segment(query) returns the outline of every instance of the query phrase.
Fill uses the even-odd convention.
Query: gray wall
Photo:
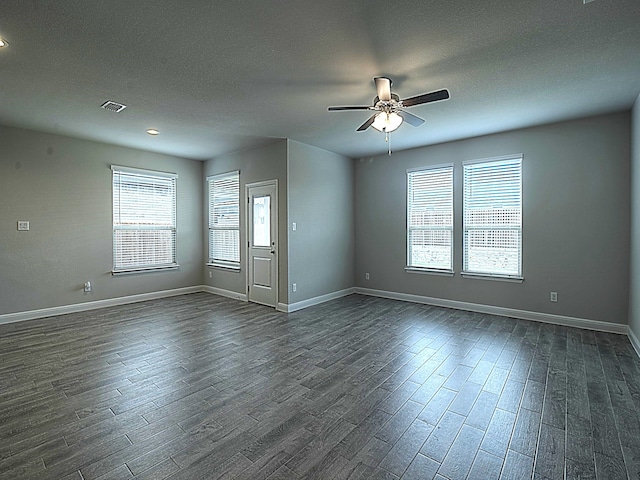
[[[640,339],[640,95],[635,103],[632,112],[632,138],[631,142],[632,146],[631,167],[631,235],[630,288],[629,327],[637,339]]]
[[[289,304],[354,287],[354,162],[352,159],[294,141],[289,140],[288,165],[288,179],[289,191],[288,204],[289,236]],[[297,292],[291,292],[291,285],[294,281],[297,285]],[[296,232],[292,231],[292,221],[297,224]]]
[[[640,203],[640,98],[631,113],[620,113],[543,126],[358,160],[354,161],[295,141],[279,140],[266,146],[228,155],[204,163],[88,141],[0,126],[0,314],[12,313],[191,286],[208,285],[244,294],[246,282],[243,250],[241,274],[203,267],[206,259],[206,219],[205,176],[240,169],[242,192],[247,183],[277,178],[279,182],[279,302],[293,303],[354,286],[618,323],[629,322],[636,336],[640,336]],[[524,156],[524,284],[461,278],[461,161],[523,152]],[[181,266],[178,271],[111,277],[111,164],[178,172],[178,260]],[[405,273],[405,169],[453,162],[456,167],[455,277]],[[17,232],[16,221],[30,220],[30,232]],[[82,293],[82,284],[89,279],[94,284],[93,294]],[[559,303],[549,303],[549,291],[558,291]],[[289,291],[293,281],[299,286],[295,295]],[[294,220],[299,227],[295,233],[289,228]],[[370,272],[371,280],[364,280],[364,272]]]
[[[359,160],[356,164],[356,284],[361,287],[609,322],[627,323],[629,289],[630,213],[630,116],[627,112],[543,126],[427,147]],[[461,218],[462,192],[461,161],[498,156],[523,152],[523,284],[460,277],[462,254]],[[406,273],[406,168],[455,163],[455,230],[454,267],[456,274],[452,277]],[[549,303],[549,291],[558,291],[558,303]],[[365,280],[365,271],[371,273],[370,281]]]
[[[203,246],[201,236],[202,200],[202,163],[194,161],[99,143],[7,127],[0,127],[0,314],[13,313],[198,285],[202,283]],[[112,267],[112,181],[111,164],[174,172],[178,174],[177,227],[178,270],[113,277],[110,272]],[[17,220],[30,220],[30,232],[17,231]],[[93,283],[93,293],[85,294],[82,286],[87,280]]]
[[[288,303],[287,290],[287,203],[287,142],[284,138],[265,146],[226,155],[204,162],[204,175],[201,183],[206,193],[206,176],[240,170],[240,192],[243,199],[246,184],[274,179],[278,179],[279,242],[278,277],[279,275],[278,301],[282,303]],[[241,240],[241,271],[237,272],[211,267],[206,267],[204,273],[205,285],[241,294],[246,294],[246,248],[242,248],[246,243],[246,211],[242,205],[240,210]],[[204,253],[207,248],[208,223],[206,211],[207,200],[204,195],[202,204],[205,212],[202,222]],[[212,278],[208,278],[210,271]]]

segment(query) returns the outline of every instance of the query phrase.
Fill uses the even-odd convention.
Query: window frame
[[[172,270],[179,267],[177,260],[177,181],[178,175],[174,173],[143,169],[115,165],[111,165],[112,177],[112,275],[150,272],[162,270]],[[136,176],[150,180],[157,180],[156,184],[160,189],[168,186],[172,195],[169,212],[164,212],[165,216],[170,216],[170,226],[165,223],[159,223],[147,225],[135,224],[127,225],[121,221],[116,222],[116,216],[119,212],[122,219],[123,197],[122,184],[134,185],[137,183],[130,180]],[[122,260],[118,261],[120,249],[118,247],[121,243],[117,240],[118,232],[127,231],[169,231],[171,240],[171,261],[154,263],[138,263],[134,265],[123,266]],[[131,179],[127,182],[122,182],[127,176]],[[115,193],[118,186],[118,194]]]
[[[462,228],[463,232],[462,248],[463,266],[461,276],[471,278],[492,279],[506,281],[520,282],[524,281],[523,271],[523,154],[514,154],[481,159],[466,161],[462,163],[463,170],[462,201]],[[517,162],[519,167],[519,183],[517,187],[519,208],[519,225],[511,227],[494,223],[478,226],[469,226],[467,221],[468,191],[468,182],[467,169],[483,164],[488,165],[503,162],[513,162]],[[469,238],[468,233],[473,230],[491,230],[491,226],[493,231],[517,231],[518,244],[517,272],[511,273],[492,271],[488,269],[484,270],[470,269],[468,264],[469,258],[468,244]]]
[[[452,276],[454,273],[454,253],[455,231],[455,197],[454,193],[455,175],[454,163],[449,163],[430,166],[407,169],[406,174],[406,259],[405,271],[415,273],[428,273]],[[450,185],[447,186],[450,191],[449,200],[450,198],[451,212],[450,217],[451,221],[450,225],[445,226],[429,225],[421,227],[416,227],[411,225],[412,210],[412,196],[413,190],[411,186],[411,175],[418,173],[437,172],[441,172],[446,171],[450,176]],[[450,231],[450,251],[449,255],[450,261],[449,267],[445,268],[433,266],[422,266],[412,264],[412,231],[416,230],[431,231]]]
[[[241,269],[241,260],[242,254],[241,250],[240,209],[241,202],[240,195],[240,170],[236,170],[213,175],[206,177],[207,187],[207,210],[208,228],[207,241],[208,257],[207,266],[237,271]],[[213,189],[216,181],[221,181],[233,178],[238,184],[233,188],[237,188],[237,202],[235,206],[237,210],[237,224],[232,227],[228,226],[216,227],[213,216],[214,214],[214,204]],[[237,260],[232,260],[220,258],[214,258],[213,245],[213,231],[237,231]]]

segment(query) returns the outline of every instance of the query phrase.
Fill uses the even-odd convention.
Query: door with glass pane
[[[277,185],[275,181],[247,185],[247,210],[248,229],[247,233],[248,245],[248,300],[254,302],[275,307],[277,303],[277,244]]]

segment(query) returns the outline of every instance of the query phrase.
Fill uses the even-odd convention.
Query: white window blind
[[[172,267],[176,267],[176,189],[177,175],[112,166],[113,186],[113,273]]]
[[[239,268],[240,256],[240,217],[239,213],[240,187],[239,170],[207,178],[208,185],[209,213],[209,263],[234,268]]]
[[[463,256],[463,273],[471,273],[505,277],[521,278],[522,252],[522,155],[463,163],[464,177],[463,214],[464,237]]]
[[[407,203],[407,268],[420,268],[447,271],[453,271],[453,165],[407,171],[407,190],[408,194]]]

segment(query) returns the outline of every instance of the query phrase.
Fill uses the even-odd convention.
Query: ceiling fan
[[[392,80],[386,77],[374,77],[377,95],[373,100],[373,106],[344,106],[328,107],[328,111],[370,110],[376,112],[368,120],[358,127],[356,131],[363,131],[371,126],[377,130],[387,134],[395,130],[405,121],[409,124],[415,127],[419,126],[425,122],[425,120],[406,111],[406,108],[427,103],[448,99],[449,95],[448,90],[444,89],[411,97],[400,101],[399,96],[391,92]]]

